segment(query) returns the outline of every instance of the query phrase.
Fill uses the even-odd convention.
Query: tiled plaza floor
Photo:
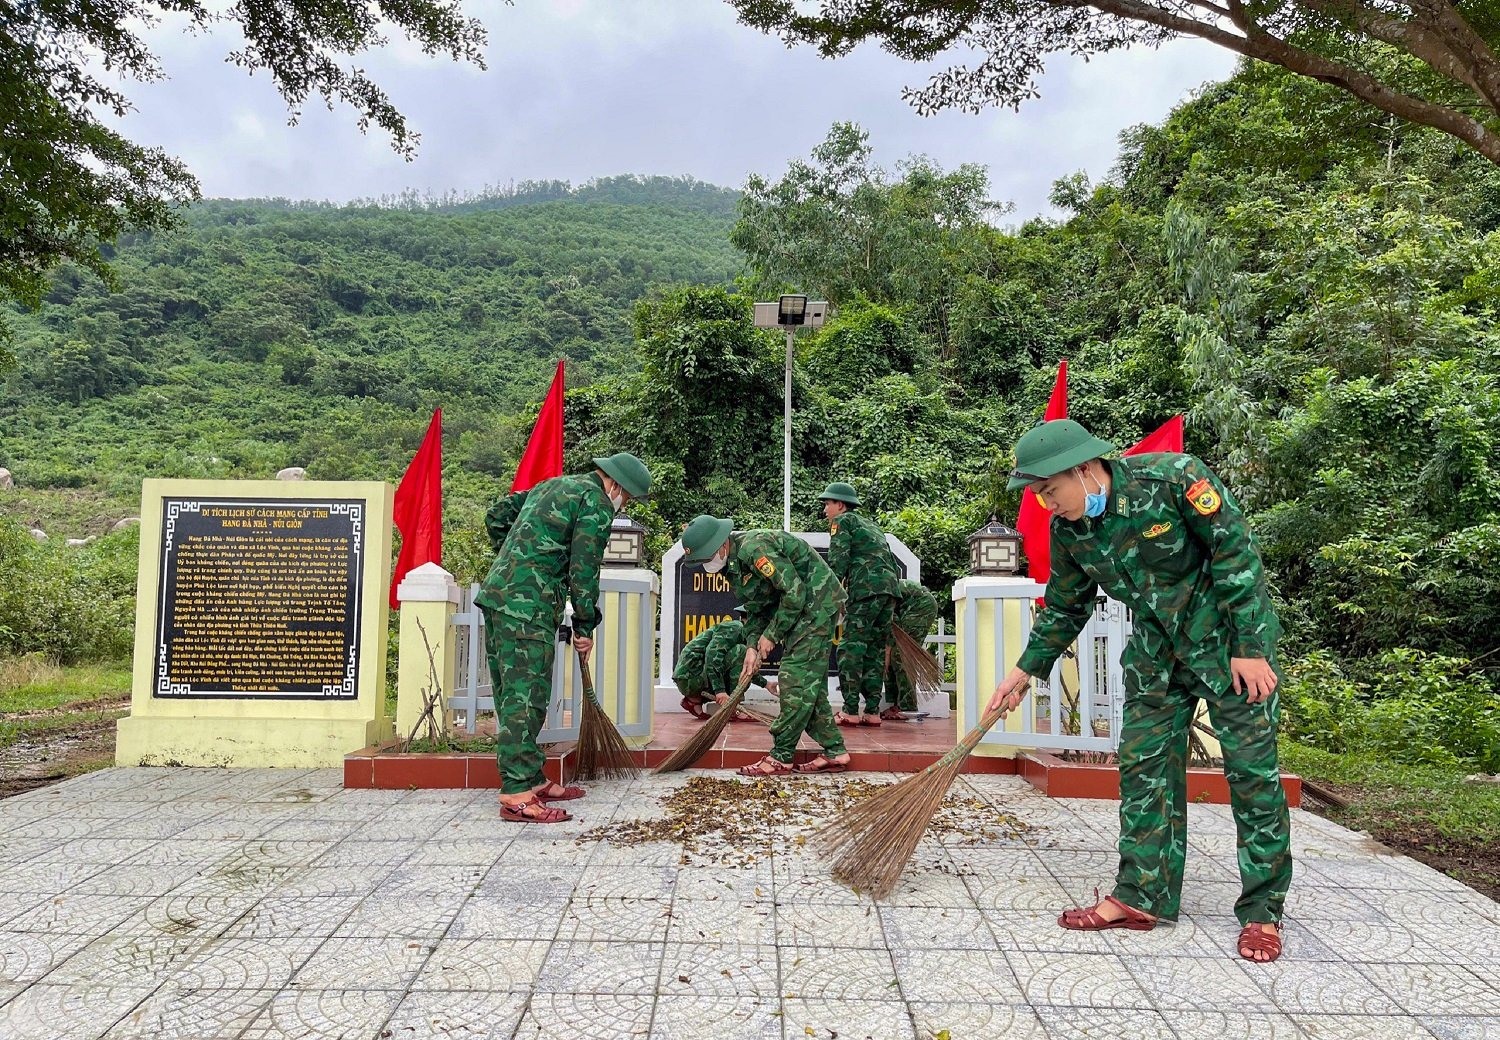
[[[3,1040],[381,1038],[530,1038],[682,1040],[983,1040],[987,1038],[1317,1038],[1500,1038],[1500,906],[1417,863],[1301,811],[1294,814],[1298,874],[1289,901],[1287,951],[1276,965],[1249,965],[1234,957],[1235,842],[1226,808],[1193,805],[1185,914],[1178,925],[1144,933],[1067,933],[1053,923],[1060,907],[1084,900],[1113,873],[1114,803],[1048,801],[1015,777],[964,777],[967,790],[1031,824],[1021,836],[982,845],[923,843],[919,869],[888,903],[873,907],[828,880],[790,832],[766,843],[744,868],[682,862],[682,849],[662,843],[625,847],[574,838],[597,823],[660,814],[659,797],[686,776],[596,785],[564,826],[518,826],[497,820],[494,791],[412,792],[344,791],[338,771],[110,770],[0,802],[0,1036]]]

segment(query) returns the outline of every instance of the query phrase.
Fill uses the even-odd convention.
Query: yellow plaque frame
[[[165,765],[287,767],[329,767],[341,765],[345,754],[391,737],[392,722],[383,712],[392,536],[393,488],[385,482],[283,481],[225,481],[149,479],[143,482],[131,710],[117,725],[116,762],[120,765]],[[356,696],[345,699],[240,698],[222,694],[207,698],[158,697],[155,693],[157,635],[160,618],[160,570],[164,548],[164,499],[356,500],[364,502],[364,520]]]

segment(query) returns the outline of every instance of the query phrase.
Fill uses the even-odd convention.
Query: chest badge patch
[[[767,556],[761,555],[755,561],[755,567],[757,571],[765,577],[770,578],[775,574],[775,567]]]
[[[837,535],[839,531],[839,524],[835,521],[831,526],[831,535]]]
[[[1210,516],[1218,511],[1222,503],[1221,498],[1208,479],[1204,477],[1188,488],[1186,493],[1188,501],[1195,511],[1204,516]]]
[[[1142,533],[1145,539],[1154,539],[1172,530],[1173,525],[1169,522],[1162,522],[1154,525]]]

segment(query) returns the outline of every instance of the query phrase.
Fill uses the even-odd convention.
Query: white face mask
[[[702,564],[703,568],[705,572],[712,574],[719,573],[725,566],[727,562],[727,556],[722,556],[717,554]]]
[[[624,503],[624,494],[617,492],[608,495],[616,513],[623,509]]]

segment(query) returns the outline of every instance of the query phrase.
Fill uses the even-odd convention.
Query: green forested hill
[[[684,179],[620,177],[572,189],[561,183],[532,184],[470,198],[384,200],[383,206],[336,207],[280,201],[212,201],[190,209],[178,233],[122,239],[114,255],[118,292],[76,268],[59,271],[43,311],[13,317],[20,366],[0,388],[0,464],[14,471],[20,492],[0,509],[57,534],[99,533],[107,519],[132,512],[142,476],[264,477],[287,465],[304,465],[314,478],[399,477],[434,406],[444,407],[454,477],[508,474],[557,358],[569,358],[571,384],[579,385],[634,369],[629,309],[655,283],[728,283],[743,266],[727,239],[736,193]]]

